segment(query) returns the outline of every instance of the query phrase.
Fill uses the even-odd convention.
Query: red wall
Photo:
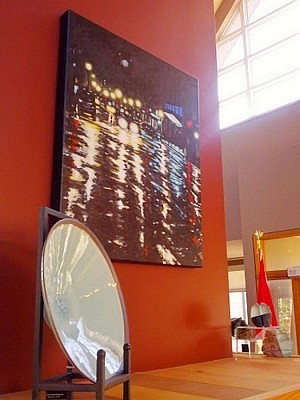
[[[200,83],[202,183],[204,253],[204,269],[191,269],[123,264],[115,265],[127,306],[132,348],[132,365],[134,371],[145,370],[231,356],[225,240],[220,140],[217,124],[217,102],[213,2],[209,0],[129,0],[125,1],[97,0],[82,1],[52,0],[47,2],[11,0],[6,3],[0,16],[1,32],[0,38],[1,60],[1,139],[0,254],[0,309],[1,313],[0,348],[0,392],[16,391],[31,387],[32,367],[36,257],[38,230],[38,207],[49,204],[50,196],[59,24],[59,16],[67,9],[71,9],[179,68],[199,78]],[[64,361],[51,334],[46,330],[46,356],[44,361],[45,371],[51,373],[64,366]]]

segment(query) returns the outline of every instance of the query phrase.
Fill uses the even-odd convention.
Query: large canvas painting
[[[198,80],[71,11],[67,11],[61,18],[60,63],[59,68],[52,206],[86,224],[99,238],[112,260],[194,267],[200,267],[202,262],[201,187],[199,130]]]

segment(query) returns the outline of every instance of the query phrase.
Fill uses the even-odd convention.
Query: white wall
[[[300,101],[290,105],[237,125],[222,131],[222,148],[226,227],[227,240],[242,239],[243,242],[248,296],[248,305],[256,301],[255,282],[255,271],[252,247],[252,234],[258,229],[265,232],[300,228]]]

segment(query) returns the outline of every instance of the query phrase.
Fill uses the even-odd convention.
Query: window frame
[[[300,38],[300,32],[295,32],[272,43],[266,47],[254,52],[250,52],[249,31],[279,15],[284,11],[288,11],[288,7],[298,6],[295,0],[288,0],[285,4],[274,10],[251,22],[246,21],[246,0],[235,1],[217,34],[216,52],[218,60],[218,49],[227,45],[232,41],[242,38],[243,48],[243,58],[236,61],[223,67],[218,67],[218,79],[230,71],[234,71],[237,68],[244,65],[245,73],[245,82],[246,88],[236,92],[226,97],[222,96],[219,89],[219,100],[220,128],[224,129],[250,119],[284,106],[299,100],[300,97],[291,93],[284,102],[266,107],[261,109],[255,102],[255,95],[269,86],[277,87],[283,80],[287,84],[294,74],[300,72],[300,65],[278,74],[270,79],[265,79],[258,83],[253,81],[253,76],[251,67],[251,63],[261,57],[265,56],[269,53],[278,49],[284,44],[291,43],[292,40]],[[226,121],[223,120],[222,113],[223,105],[228,107],[228,104],[236,100],[240,97],[244,97],[246,112],[242,113],[240,118],[230,118]],[[226,32],[239,13],[240,28],[234,30],[227,35]]]

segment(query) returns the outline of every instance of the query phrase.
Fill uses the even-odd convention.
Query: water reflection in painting
[[[63,138],[63,150],[60,209],[64,212],[87,224],[99,238],[112,259],[186,266],[202,266],[201,196],[198,115],[198,86],[196,80],[105,30],[71,12],[71,39],[68,44],[66,105]]]

